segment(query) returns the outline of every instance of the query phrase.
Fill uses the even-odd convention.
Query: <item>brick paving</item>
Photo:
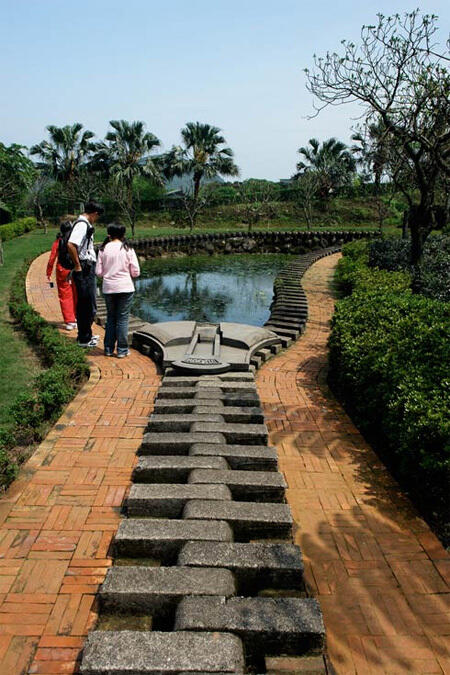
[[[36,674],[43,675],[77,673],[79,655],[86,633],[96,620],[95,594],[111,563],[109,552],[111,539],[118,526],[121,505],[131,480],[131,473],[135,458],[160,380],[152,361],[133,350],[128,358],[119,360],[102,356],[103,330],[97,326],[95,331],[101,334],[100,348],[88,351],[91,376],[28,462],[23,466],[18,478],[0,501],[0,671],[2,675]],[[50,289],[46,282],[45,271],[48,253],[33,261],[27,279],[28,300],[48,321],[62,323],[56,289]],[[69,338],[75,339],[75,333],[67,333]]]
[[[304,336],[289,349],[264,365],[257,375],[257,384],[270,432],[270,443],[278,448],[280,466],[288,484],[287,496],[296,524],[296,541],[303,550],[310,589],[319,600],[324,614],[330,659],[338,674],[450,673],[450,557],[405,496],[326,386],[327,340],[334,302],[330,288],[338,254],[322,259],[310,268],[302,280],[309,302],[309,319]]]
[[[330,284],[337,255],[318,261],[305,275],[303,284],[308,296],[310,317],[305,335],[294,346],[266,364],[258,374],[257,381],[273,443],[278,448],[280,464],[289,485],[287,493],[297,526],[296,539],[303,549],[310,588],[320,600],[327,628],[329,654],[337,673],[450,673],[450,557],[404,496],[325,385],[327,337],[333,306]],[[109,545],[118,523],[120,508],[129,485],[136,452],[160,381],[152,361],[136,352],[123,361],[104,357],[100,348],[88,352],[92,376],[27,463],[0,503],[0,674],[36,673],[46,675],[75,673],[85,635],[96,619],[95,594],[110,564]],[[46,254],[32,264],[27,281],[28,300],[47,320],[61,322],[56,292],[45,283]]]

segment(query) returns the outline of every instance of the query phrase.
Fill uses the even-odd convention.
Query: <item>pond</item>
[[[175,320],[191,320],[213,322],[227,321],[262,326],[270,316],[269,308],[273,297],[273,284],[276,274],[297,256],[280,254],[236,254],[214,256],[204,255],[165,259],[160,258],[146,261],[141,268],[141,277],[135,281],[136,290],[131,313],[151,323]]]

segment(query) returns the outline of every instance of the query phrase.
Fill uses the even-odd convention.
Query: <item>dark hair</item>
[[[110,223],[107,227],[107,233],[108,235],[100,247],[100,251],[104,249],[106,245],[114,239],[118,239],[122,241],[122,245],[125,250],[129,250],[129,245],[125,238],[126,227],[119,223]]]
[[[98,213],[99,216],[103,215],[104,211],[104,207],[98,202],[94,201],[89,201],[85,204],[84,211],[85,213],[89,214]]]
[[[56,235],[56,240],[58,240],[71,230],[73,224],[71,220],[68,219],[60,223],[60,228]]]

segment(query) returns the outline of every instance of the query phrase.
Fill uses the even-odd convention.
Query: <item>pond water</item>
[[[267,321],[270,315],[269,307],[273,297],[273,283],[276,276],[295,256],[276,254],[234,254],[236,255],[199,256],[165,259],[160,258],[147,261],[141,266],[141,277],[135,281],[136,291],[130,312],[151,323],[175,320],[190,320],[214,322],[228,321],[261,326]]]

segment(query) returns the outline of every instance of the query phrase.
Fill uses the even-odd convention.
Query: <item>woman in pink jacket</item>
[[[104,347],[106,356],[112,356],[117,342],[117,358],[127,357],[129,353],[128,344],[128,323],[131,304],[135,289],[132,279],[138,277],[140,273],[139,264],[135,252],[125,241],[125,226],[118,224],[110,224],[107,229],[108,236],[100,248],[96,266],[96,275],[103,278],[102,288],[107,310],[107,319],[105,332]]]

